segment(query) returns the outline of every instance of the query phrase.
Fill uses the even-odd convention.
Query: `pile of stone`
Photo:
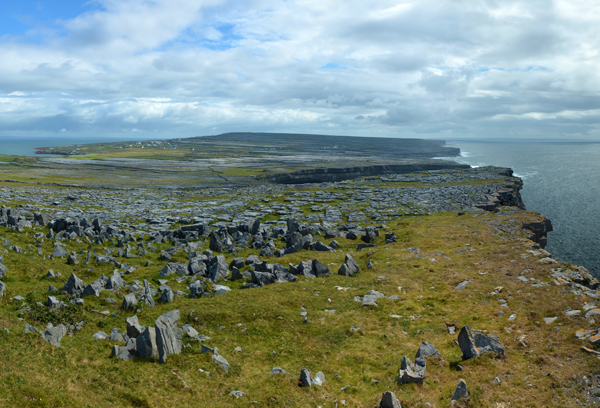
[[[415,361],[411,361],[408,357],[404,356],[402,359],[398,377],[397,380],[398,384],[415,383],[422,385],[426,370],[426,362],[427,358],[443,358],[434,345],[428,342],[422,342],[416,354]]]
[[[73,273],[72,273],[62,289],[66,293],[77,296],[85,296],[92,295],[98,297],[103,290],[110,290],[114,291],[125,286],[125,282],[122,277],[121,273],[115,270],[112,276],[106,277],[104,274],[93,282],[87,285]]]
[[[2,226],[13,230],[22,231],[26,228],[31,228],[33,223],[32,224],[32,220],[28,220],[26,216],[22,215],[18,209],[7,207],[3,205],[0,208],[0,226]],[[36,213],[35,218],[33,222],[38,223],[38,220],[42,219],[44,216],[39,213]]]
[[[297,265],[292,264],[288,264],[289,268],[284,267],[278,263],[269,265],[266,261],[254,264],[254,269],[251,273],[251,281],[245,286],[248,288],[260,287],[274,283],[295,282],[300,275],[309,278],[314,278],[327,276],[332,274],[328,267],[314,258],[312,261],[305,261],[301,262]]]

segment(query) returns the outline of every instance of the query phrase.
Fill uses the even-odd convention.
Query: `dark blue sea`
[[[586,267],[596,278],[600,276],[600,143],[542,142],[495,142],[454,141],[447,144],[461,149],[461,157],[454,160],[473,166],[493,165],[512,168],[517,176],[523,178],[524,184],[521,194],[527,210],[541,212],[553,222],[554,231],[548,234],[548,244],[546,249],[561,260]]]

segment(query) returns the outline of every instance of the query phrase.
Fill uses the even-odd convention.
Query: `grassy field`
[[[179,160],[250,157],[302,155],[332,155],[340,157],[357,156],[398,159],[413,158],[428,158],[440,156],[458,156],[458,149],[445,147],[445,141],[399,138],[358,137],[300,134],[268,133],[227,133],[221,135],[163,140],[88,144],[49,148],[45,151],[49,152],[87,158],[114,157]]]
[[[284,265],[315,259],[327,265],[334,275],[316,279],[299,278],[297,282],[246,289],[243,281],[225,282],[234,290],[218,297],[194,299],[176,296],[174,302],[124,312],[120,307],[127,290],[84,297],[84,306],[70,306],[54,313],[36,303],[46,301],[49,284],[61,289],[72,272],[88,283],[113,273],[113,264],[68,265],[65,258],[48,259],[55,246],[54,239],[36,238],[36,232],[48,233],[48,228],[36,227],[19,232],[0,227],[0,252],[8,269],[5,294],[0,299],[0,406],[27,407],[377,407],[383,393],[392,390],[405,407],[448,407],[458,380],[466,380],[472,408],[599,406],[600,359],[581,351],[581,346],[600,348],[574,336],[578,329],[597,329],[596,319],[563,313],[591,303],[600,306],[598,299],[572,294],[573,287],[552,279],[552,270],[578,268],[567,263],[543,261],[549,254],[534,247],[521,226],[543,219],[539,214],[505,209],[497,212],[398,216],[387,222],[375,247],[357,251],[357,241],[337,237],[340,247],[336,253],[304,251],[267,261]],[[107,212],[100,203],[121,203],[129,208],[118,222],[129,226],[142,224],[157,211],[173,215],[172,229],[203,212],[226,216],[263,204],[271,208],[290,203],[308,215],[336,205],[345,216],[350,212],[427,213],[427,206],[417,201],[393,204],[381,211],[367,199],[347,206],[343,202],[372,189],[507,183],[505,178],[443,183],[372,178],[327,185],[270,186],[253,183],[250,176],[272,172],[283,172],[337,163],[334,156],[309,162],[281,159],[292,147],[297,150],[326,147],[335,140],[313,140],[310,148],[292,139],[287,151],[263,134],[261,143],[247,144],[247,135],[232,134],[227,137],[174,140],[149,147],[129,143],[76,146],[82,154],[63,160],[0,155],[0,187],[3,205],[62,214],[79,209],[87,214]],[[114,327],[125,333],[127,318],[135,313],[142,325],[153,325],[157,317],[176,308],[181,314],[180,324],[190,324],[201,334],[212,338],[202,344],[219,349],[232,368],[226,373],[201,351],[201,344],[184,338],[185,349],[178,355],[170,355],[166,364],[145,360],[119,361],[110,356],[113,342],[92,337],[99,329],[109,334]],[[487,355],[463,361],[457,341],[458,331],[466,325],[498,335],[507,353],[502,359]],[[421,341],[433,342],[444,358],[429,360],[423,385],[396,384],[402,356],[413,359]],[[166,241],[146,256],[119,260],[138,267],[124,278],[128,284],[146,279],[156,288],[159,284],[159,272],[166,263],[159,254],[174,244]],[[60,348],[51,346],[37,333],[23,333],[26,322],[41,330],[48,324],[73,324],[84,320],[83,329],[63,337]],[[81,238],[64,242],[83,259],[88,249],[100,254],[117,246],[116,239],[90,245]],[[300,369],[323,372],[327,381],[321,386],[299,387]],[[352,253],[362,271],[351,278],[336,275],[346,253]],[[354,299],[375,290],[384,294],[376,306],[365,307]],[[295,195],[314,192],[341,193],[326,200],[300,201]],[[345,164],[378,162],[366,152],[364,157],[339,155]],[[224,199],[238,202],[232,212],[210,213]],[[235,253],[223,253],[228,263],[235,257],[257,255],[259,250],[242,249]],[[188,292],[189,281],[178,282],[171,277],[168,283],[173,289]],[[252,186],[247,189],[216,189],[242,180]],[[135,210],[135,200],[157,196],[155,201],[139,204],[149,211]],[[399,242],[386,244],[382,233],[393,231]],[[186,253],[180,249],[170,261],[187,263]],[[261,218],[263,222],[282,220],[275,210]],[[70,305],[71,297],[60,291],[51,294]],[[280,156],[274,161],[255,162],[238,160]],[[269,375],[273,367],[281,367],[290,374]],[[49,268],[63,275],[57,278],[46,278]],[[235,389],[245,394],[239,399],[229,394]],[[463,290],[455,290],[457,283],[470,281]],[[27,198],[46,195],[32,205]],[[374,144],[380,151],[386,147],[385,140]],[[85,196],[73,201],[66,197],[72,194]],[[208,237],[198,242],[206,250]],[[347,155],[361,143],[346,148]],[[543,319],[557,317],[550,325]],[[19,313],[27,305],[32,312]],[[299,313],[307,311],[307,323]],[[314,237],[328,244],[323,236]]]
[[[156,407],[177,406],[333,407],[336,400],[338,406],[375,407],[384,391],[393,390],[406,407],[447,406],[460,377],[466,380],[474,407],[520,407],[579,406],[575,399],[585,400],[580,376],[597,374],[600,360],[579,351],[584,342],[575,338],[575,331],[592,325],[585,318],[564,316],[563,310],[579,308],[591,300],[571,295],[566,287],[553,285],[549,276],[552,266],[537,262],[544,254],[532,255],[530,241],[499,235],[492,225],[507,218],[531,219],[532,213],[478,215],[447,213],[427,217],[405,217],[388,226],[396,233],[399,242],[355,252],[356,242],[341,238],[339,253],[300,252],[270,261],[284,264],[317,258],[335,273],[323,279],[301,279],[295,283],[277,284],[255,289],[241,289],[242,282],[227,283],[235,290],[222,296],[198,299],[176,298],[175,303],[152,308],[140,307],[136,314],[143,325],[152,324],[157,316],[174,309],[181,310],[181,323],[190,323],[202,334],[213,338],[205,344],[218,349],[231,365],[229,373],[222,372],[194,342],[180,355],[170,356],[166,364],[140,360],[123,362],[109,357],[113,342],[91,338],[97,330],[125,329],[125,318],[131,314],[119,309],[123,294],[102,293],[100,297],[86,297],[84,307],[62,315],[18,316],[23,302],[10,299],[20,294],[28,305],[46,301],[48,284],[61,288],[72,271],[87,282],[112,273],[110,265],[67,265],[64,259],[44,260],[33,254],[38,243],[46,255],[54,248],[51,240],[35,241],[30,234],[4,230],[0,235],[11,243],[5,256],[7,292],[0,302],[0,335],[3,357],[0,361],[0,405],[21,407],[120,406]],[[500,360],[487,356],[462,362],[460,349],[454,342],[457,335],[448,335],[447,325],[468,325],[499,335],[508,355]],[[421,341],[433,342],[445,359],[429,362],[423,386],[396,384],[400,360],[405,355],[412,359]],[[60,349],[50,346],[36,333],[22,334],[25,321],[42,330],[46,322],[86,321],[83,331],[63,338]],[[151,260],[155,265],[138,267],[126,281],[147,279],[157,286],[161,265],[158,252],[135,260],[140,266]],[[322,387],[304,388],[297,386],[301,368],[324,372],[327,381]],[[334,275],[347,252],[353,252],[362,270],[352,278]],[[374,289],[388,296],[399,295],[398,301],[379,299],[379,307],[364,307],[353,299]],[[526,276],[550,284],[543,287],[531,287],[516,278],[526,269]],[[283,367],[290,375],[269,376],[272,367]],[[62,273],[62,278],[50,279],[45,277],[49,268]],[[472,281],[464,290],[455,290],[454,286],[465,279]],[[240,400],[228,394],[235,389],[246,393]],[[185,284],[169,281],[174,290],[185,290]],[[18,244],[25,252],[25,256],[14,253],[11,247]],[[558,316],[553,324],[544,324],[543,317]],[[498,297],[508,300],[508,310],[499,306]],[[302,306],[308,313],[308,323],[302,323]],[[104,297],[115,297],[118,303],[105,303]],[[181,251],[172,261],[186,261]],[[366,269],[368,258],[374,262],[374,269]],[[455,253],[464,248],[474,248],[471,252]],[[108,317],[94,312],[108,310]],[[419,248],[418,255],[407,248]],[[83,243],[76,250],[88,249]],[[234,256],[225,254],[229,262]]]

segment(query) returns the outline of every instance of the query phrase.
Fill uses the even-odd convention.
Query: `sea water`
[[[458,162],[475,166],[493,165],[512,168],[515,175],[523,179],[524,184],[521,194],[527,210],[540,212],[548,217],[552,222],[554,230],[548,234],[548,243],[546,249],[561,260],[584,266],[596,277],[600,277],[600,233],[599,229],[600,215],[600,143],[536,142],[514,142],[454,141],[447,145],[461,148],[461,157],[453,158]]]

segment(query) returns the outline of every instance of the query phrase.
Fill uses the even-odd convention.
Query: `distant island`
[[[49,166],[62,174],[69,174],[71,180],[80,178],[88,184],[98,179],[97,175],[106,174],[102,179],[114,182],[123,181],[123,175],[135,170],[137,180],[146,180],[141,175],[145,173],[148,180],[161,185],[165,179],[171,184],[184,182],[188,185],[279,183],[302,183],[346,180],[358,177],[410,172],[415,171],[469,168],[453,161],[433,159],[437,157],[451,157],[460,155],[460,149],[445,146],[445,141],[397,138],[332,136],[324,135],[244,132],[199,137],[158,140],[82,144],[60,147],[42,147],[35,151],[39,155],[63,157],[70,160],[52,159],[42,159],[39,163],[47,173]],[[76,174],[68,173],[74,166],[78,169]],[[171,176],[177,171],[177,181]],[[120,172],[118,177],[114,177],[116,172]]]

